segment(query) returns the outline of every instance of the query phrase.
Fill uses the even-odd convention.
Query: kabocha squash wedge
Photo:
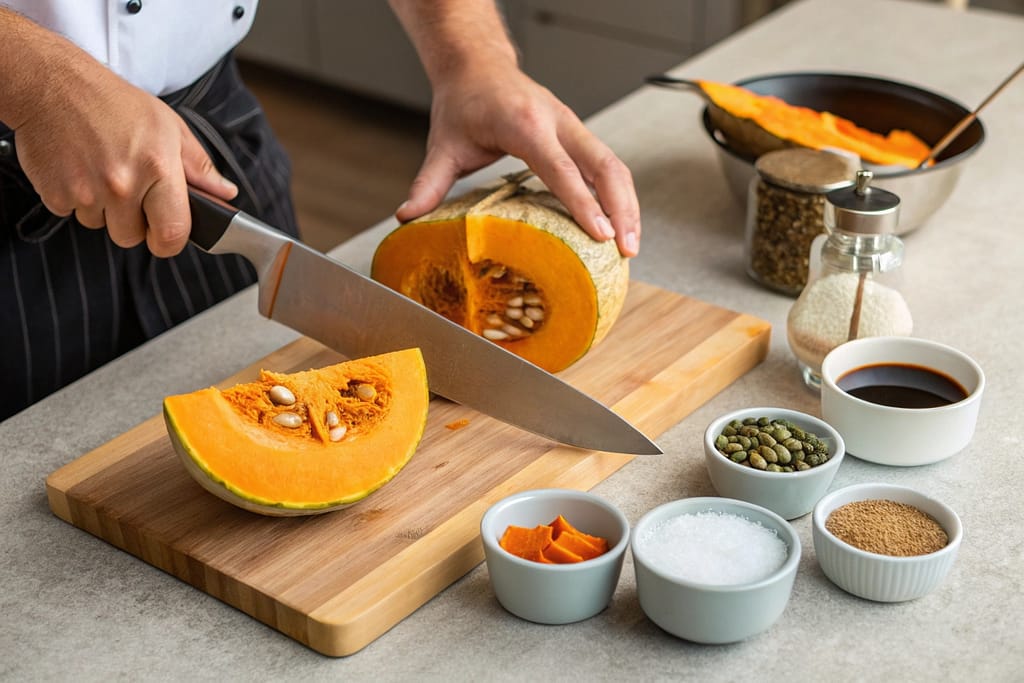
[[[758,95],[742,87],[697,79],[694,83],[708,100],[712,122],[733,145],[741,147],[755,156],[788,146],[800,146],[815,149],[834,147],[858,154],[862,160],[873,164],[902,166],[915,169],[929,154],[930,147],[910,131],[895,129],[882,134],[861,128],[853,122],[828,112],[819,112],[806,107],[790,105],[778,97]]]
[[[373,258],[371,277],[551,372],[558,372],[575,362],[607,334],[622,309],[629,281],[628,260],[620,255],[614,241],[598,242],[586,234],[551,193],[522,187],[526,173],[511,176],[497,189],[479,189],[447,202],[429,214],[397,228],[380,242]]]
[[[261,371],[258,380],[222,390],[209,388],[164,399],[164,416],[170,439],[189,474],[208,491],[233,504],[256,513],[274,516],[302,515],[329,512],[359,501],[392,479],[408,462],[418,446],[425,426],[429,402],[426,372],[420,349],[409,349],[292,374]]]

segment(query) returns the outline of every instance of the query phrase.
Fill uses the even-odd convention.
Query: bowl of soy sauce
[[[985,383],[984,373],[979,365],[963,352],[938,342],[912,337],[869,337],[842,344],[827,355],[822,364],[821,410],[823,419],[834,427],[843,437],[848,455],[884,465],[913,466],[934,463],[950,457],[966,448],[973,436]]]

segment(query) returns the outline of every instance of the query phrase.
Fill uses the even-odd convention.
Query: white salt
[[[667,575],[697,583],[716,585],[734,585],[756,582],[767,577],[784,564],[788,551],[787,544],[779,538],[776,531],[738,515],[710,511],[686,514],[663,520],[649,527],[639,539],[642,550],[650,565]]]

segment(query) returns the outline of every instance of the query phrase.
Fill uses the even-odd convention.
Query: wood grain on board
[[[162,417],[157,415],[51,474],[46,483],[50,507],[58,517],[177,577],[326,655],[342,656],[357,652],[483,560],[478,522],[489,505],[514,491],[544,487],[589,489],[629,462],[633,456],[564,447],[438,397],[431,402],[426,432],[414,458],[389,484],[353,506],[325,515],[285,518],[264,517],[236,508],[205,491],[189,477],[170,446]],[[633,281],[623,312],[607,338],[559,376],[606,404],[654,439],[762,360],[767,353],[771,327],[762,320]],[[221,387],[254,379],[260,367],[286,373],[341,361],[341,356],[304,337],[222,382]],[[455,431],[445,426],[465,418],[468,425]]]

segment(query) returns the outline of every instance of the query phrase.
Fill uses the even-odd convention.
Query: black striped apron
[[[241,256],[210,256],[190,245],[174,258],[154,258],[143,244],[127,250],[112,244],[105,230],[84,229],[73,217],[57,217],[47,211],[17,164],[14,134],[0,124],[0,381],[0,421],[62,387],[256,281],[253,269]],[[237,207],[293,235],[298,234],[290,193],[290,162],[273,134],[256,99],[244,85],[230,54],[189,88],[162,98],[184,118],[223,174],[238,185]]]

